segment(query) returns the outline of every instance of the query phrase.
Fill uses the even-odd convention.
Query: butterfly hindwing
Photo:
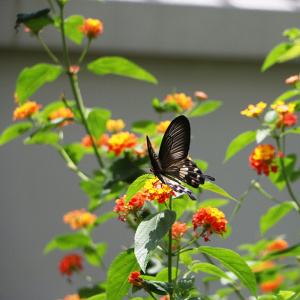
[[[163,183],[169,186],[170,188],[179,193],[186,193],[192,200],[196,200],[196,199],[192,192],[177,180],[182,181],[195,188],[198,188],[200,184],[204,184],[206,178],[214,181],[216,179],[211,176],[203,174],[201,169],[197,167],[197,164],[191,160],[187,158],[189,150],[191,130],[189,120],[183,115],[176,118],[171,122],[164,135],[158,157],[155,153],[147,135],[147,141],[148,151],[152,166],[151,170],[159,179]]]

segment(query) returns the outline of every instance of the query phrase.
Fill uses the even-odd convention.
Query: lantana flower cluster
[[[58,267],[61,274],[64,275],[72,276],[73,272],[76,272],[80,270],[83,270],[82,260],[83,258],[81,255],[77,254],[71,254],[67,255],[62,259],[61,260]]]
[[[14,121],[18,119],[18,120],[22,120],[30,117],[38,111],[42,106],[38,104],[34,101],[27,101],[22,105],[16,108],[13,113],[13,119]]]
[[[68,213],[64,215],[63,219],[64,223],[69,224],[72,229],[76,230],[85,228],[94,224],[97,218],[97,216],[93,214],[92,214],[84,209],[80,209],[82,210],[75,210]]]
[[[164,100],[164,102],[176,102],[182,110],[187,110],[191,109],[194,104],[190,96],[187,96],[183,93],[174,93],[176,94],[171,94],[167,95],[167,96]]]

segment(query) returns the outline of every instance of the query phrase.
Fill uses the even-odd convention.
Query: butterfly
[[[195,162],[188,158],[188,154],[190,145],[191,130],[188,118],[183,115],[177,117],[171,122],[166,131],[162,140],[161,146],[159,151],[159,155],[157,156],[152,147],[149,137],[147,135],[147,143],[148,151],[152,167],[150,170],[162,183],[168,185],[170,188],[179,193],[186,193],[192,200],[196,200],[196,199],[192,191],[184,186],[180,181],[181,181],[195,188],[198,188],[200,184],[204,184],[206,178],[214,182],[215,178],[209,175],[204,175]]]

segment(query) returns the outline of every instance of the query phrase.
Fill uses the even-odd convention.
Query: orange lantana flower
[[[72,118],[74,117],[74,113],[72,112],[70,108],[62,107],[50,113],[49,118],[50,120],[54,120],[60,118]],[[65,120],[60,125],[59,123],[58,128],[61,128],[69,124],[69,123],[73,123],[73,121]]]
[[[259,176],[263,171],[266,176],[268,176],[270,171],[276,174],[278,167],[279,166],[275,165],[274,165],[276,157],[275,153],[276,149],[276,148],[269,144],[263,144],[265,145],[260,145],[256,147],[252,153],[249,158],[250,165],[254,170],[256,169]]]
[[[252,118],[260,115],[264,110],[267,105],[267,104],[263,102],[259,102],[259,103],[254,106],[255,105],[250,104],[247,109],[246,109],[242,111],[241,112],[242,115],[246,115],[248,117],[252,117]]]
[[[59,270],[62,275],[66,274],[71,277],[74,271],[83,270],[83,266],[81,262],[83,258],[81,255],[75,254],[70,254],[68,255],[67,255],[62,259],[61,260],[58,267],[59,267]]]
[[[75,210],[68,213],[64,215],[63,219],[64,223],[68,224],[72,227],[71,228],[75,230],[78,229],[86,228],[88,226],[93,225],[97,218],[97,216],[88,212],[84,209],[80,209],[82,210]]]
[[[191,227],[189,226],[187,226],[186,223],[182,223],[178,221],[179,222],[175,222],[172,226],[172,239],[176,240],[180,240],[182,236],[186,233],[187,229]]]
[[[160,203],[164,203],[169,200],[170,196],[176,196],[176,195],[172,189],[168,186],[162,183],[156,177],[151,179],[147,180],[142,190],[142,194],[143,194],[147,201],[151,201],[156,200]]]
[[[125,126],[126,125],[122,119],[117,119],[119,120],[108,120],[106,124],[106,129],[111,132],[115,133],[121,131]]]
[[[98,145],[99,147],[104,146],[109,146],[108,139],[109,141],[109,135],[107,134],[102,134],[99,139],[98,141]]]
[[[94,19],[89,18],[84,20],[84,24],[83,26],[79,26],[78,29],[85,35],[90,38],[95,38],[103,32],[103,23],[96,19]]]
[[[144,282],[144,280],[140,277],[138,277],[142,274],[141,273],[137,271],[135,271],[130,274],[128,282],[134,285],[135,286],[142,286]]]
[[[209,236],[214,233],[218,234],[223,235],[224,232],[226,232],[226,225],[227,221],[225,218],[225,214],[217,209],[218,208],[212,208],[209,206],[207,207],[201,207],[203,208],[197,210],[197,212],[193,215],[193,219],[192,224],[194,225],[194,229],[195,231],[197,227],[203,226],[203,230],[201,236],[204,237],[205,242],[209,241]]]
[[[161,123],[156,126],[156,131],[161,133],[165,133],[167,129],[171,122],[172,121],[167,121],[169,120],[165,121],[159,122]]]
[[[125,132],[121,132],[111,136],[111,137],[108,141],[109,147],[108,152],[113,151],[114,151],[116,156],[120,155],[121,152],[128,148],[134,148],[138,143],[138,139],[133,133]]]
[[[254,266],[252,269],[253,273],[255,273],[267,270],[268,269],[272,268],[276,266],[275,262],[274,262],[270,260],[266,260],[259,264]]]
[[[126,221],[126,217],[128,214],[132,214],[136,217],[138,212],[143,210],[144,203],[146,199],[141,193],[137,193],[125,206],[126,199],[126,195],[125,195],[121,198],[116,200],[117,205],[115,206],[113,210],[117,213],[119,214],[119,220],[123,221],[124,222]]]
[[[271,292],[277,289],[283,281],[284,279],[283,275],[279,274],[278,274],[275,280],[269,281],[264,282],[260,284],[260,289],[261,287],[262,292],[266,293]]]
[[[29,117],[39,110],[42,106],[38,104],[34,101],[27,101],[27,102],[22,105],[22,106],[16,108],[13,113],[13,120],[19,119],[20,120],[24,119]]]
[[[190,109],[193,105],[194,103],[191,98],[192,97],[187,96],[183,93],[176,93],[172,95],[171,94],[167,95],[167,96],[164,101],[167,102],[175,102],[180,106],[182,110],[186,110]]]
[[[82,138],[81,143],[84,148],[88,148],[93,146],[91,137],[89,136],[91,135],[86,135],[86,136]],[[94,138],[93,136],[94,142],[96,142],[95,136]]]
[[[269,244],[266,250],[266,252],[277,251],[281,251],[287,249],[289,245],[288,244],[286,241],[280,238],[275,240]]]

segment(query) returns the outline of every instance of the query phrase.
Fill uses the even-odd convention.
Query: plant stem
[[[78,65],[81,63],[87,52],[90,46],[92,39],[93,38],[89,38],[88,41],[87,46],[85,48],[78,61]]]
[[[46,52],[51,58],[55,63],[60,64],[61,64],[57,57],[56,57],[48,47],[44,41],[39,34],[38,32],[36,35],[36,36],[38,40],[41,44]]]
[[[282,202],[278,200],[269,194],[263,189],[262,188],[258,182],[257,181],[254,185],[254,188],[258,191],[264,196],[269,199],[278,204],[281,204]]]
[[[283,159],[281,156],[279,158],[282,171],[283,176],[288,190],[289,194],[293,201],[296,207],[296,210],[299,214],[300,212],[300,206],[293,192],[289,183],[287,175],[286,170]],[[278,151],[281,151],[281,147],[279,137],[277,136],[275,136],[276,144],[277,142]]]
[[[64,24],[64,9],[63,4],[61,7],[60,5],[61,29],[62,39],[65,61],[67,70],[70,81],[71,86],[73,93],[81,118],[83,124],[85,128],[87,133],[91,138],[92,143],[99,166],[102,168],[104,167],[104,164],[98,150],[98,148],[92,134],[87,122],[85,111],[81,94],[78,83],[78,79],[76,74],[73,74],[69,72],[70,63],[66,41],[65,35]]]
[[[168,254],[168,282],[171,283],[172,283],[172,226],[171,229],[169,231],[169,237]],[[172,210],[172,197],[170,194],[169,203],[169,209]]]

